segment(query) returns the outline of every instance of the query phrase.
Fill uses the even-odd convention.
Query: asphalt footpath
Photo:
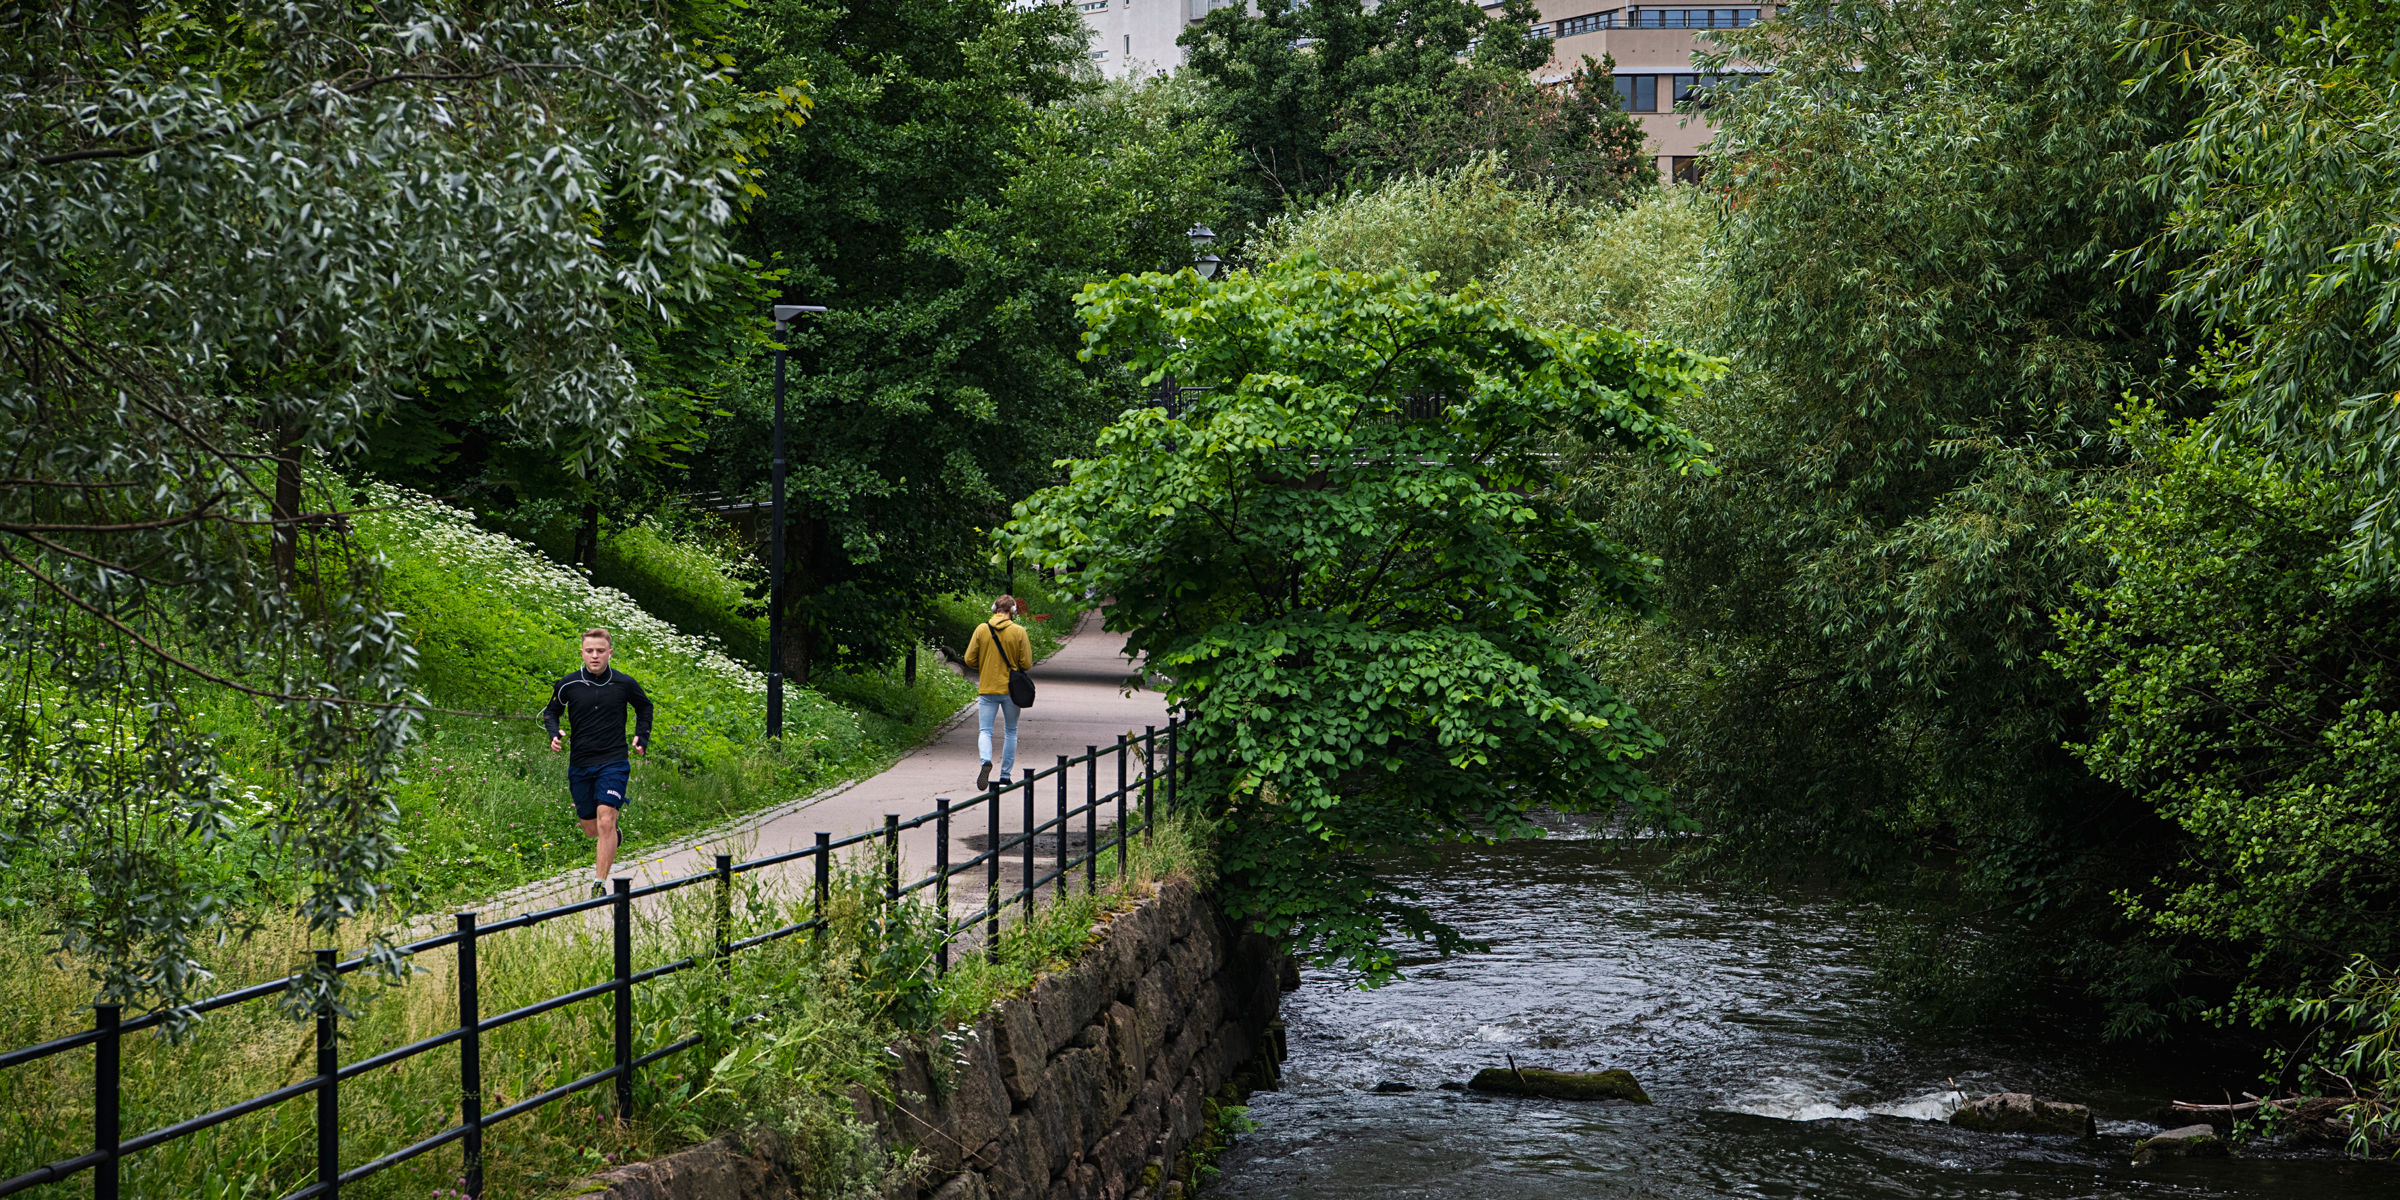
[[[969,704],[927,741],[881,773],[754,814],[704,834],[620,860],[614,873],[640,887],[711,870],[718,852],[749,861],[812,847],[821,831],[834,839],[884,829],[887,814],[906,820],[934,811],[937,798],[949,797],[955,808],[975,800],[978,759],[975,705]],[[1103,632],[1098,611],[1085,612],[1059,650],[1034,668],[1038,702],[1020,714],[1018,770],[1053,767],[1059,755],[1080,756],[1089,747],[1113,747],[1120,734],[1140,735],[1147,726],[1166,727],[1165,698],[1146,686],[1142,667],[1124,654],[1123,639]],[[579,899],[589,893],[589,862],[578,871],[512,890],[484,908],[487,920]],[[898,836],[904,882],[930,873],[936,861],[936,828],[928,823]],[[989,837],[988,811],[978,804],[953,822],[950,862],[963,863],[980,851]],[[798,896],[813,880],[813,859],[751,872],[771,891]],[[1002,842],[1025,827],[1020,790],[1007,793],[1001,806]],[[971,908],[982,903],[982,874],[953,881],[953,907]],[[1036,822],[1052,819],[1056,810],[1056,785],[1046,779],[1037,789]],[[1003,890],[1021,887],[1023,860],[1012,852],[1005,864]],[[1054,852],[1045,836],[1037,846],[1036,873],[1048,872]],[[1070,803],[1082,804],[1086,777],[1079,767],[1070,776]],[[1114,756],[1101,770],[1102,794],[1114,788]],[[1081,857],[1082,818],[1075,819],[1070,854]],[[634,795],[627,822],[638,831],[641,797]],[[1107,845],[1109,818],[1101,818],[1099,837]],[[1141,761],[1134,755],[1127,770],[1138,779]]]

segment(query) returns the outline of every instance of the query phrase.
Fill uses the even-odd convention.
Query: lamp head
[[[826,306],[810,305],[785,305],[779,304],[772,307],[773,320],[779,328],[801,315],[810,314],[821,314],[827,311]]]
[[[1218,271],[1222,265],[1222,259],[1213,253],[1209,253],[1197,259],[1194,264],[1194,269],[1203,280],[1211,279]]]

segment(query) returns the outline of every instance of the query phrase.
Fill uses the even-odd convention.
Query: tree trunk
[[[587,500],[582,507],[573,549],[573,565],[589,575],[596,571],[599,539],[598,532],[599,510],[595,501]]]
[[[299,428],[286,421],[278,426],[275,441],[275,485],[270,514],[274,522],[271,535],[271,557],[275,576],[287,590],[297,587],[297,562],[298,524],[302,499],[302,454]]]
[[[793,614],[787,612],[783,630],[783,664],[786,680],[796,687],[807,687],[810,678],[812,637],[810,630]]]

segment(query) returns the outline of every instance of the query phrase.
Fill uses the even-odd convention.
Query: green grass
[[[356,518],[359,542],[389,559],[385,598],[415,638],[421,689],[433,705],[490,715],[428,717],[391,793],[405,854],[390,879],[402,906],[438,909],[591,864],[593,847],[577,828],[565,786],[565,755],[551,753],[537,719],[553,681],[576,668],[580,631],[598,625],[615,632],[616,665],[641,680],[657,707],[650,754],[633,762],[624,850],[637,852],[882,768],[972,699],[974,686],[934,662],[906,687],[897,668],[825,674],[812,689],[787,690],[785,737],[776,745],[763,738],[764,678],[709,638],[692,636],[507,536],[482,530],[463,512],[377,486],[368,498],[380,510]],[[219,748],[223,777],[266,815],[288,778],[262,701],[193,685],[179,692]],[[292,894],[286,865],[264,846],[265,822],[236,836],[177,847],[216,895],[237,912],[275,908]],[[66,904],[80,880],[38,861],[11,859],[0,865],[0,908]],[[678,557],[695,593],[734,594],[705,553]]]
[[[713,638],[693,636],[645,611],[622,592],[593,586],[524,543],[476,527],[466,513],[422,502],[360,520],[360,537],[390,558],[389,595],[417,633],[425,692],[435,705],[510,714],[499,718],[436,717],[396,796],[408,856],[403,884],[420,904],[452,904],[590,863],[592,845],[577,830],[565,788],[563,754],[551,754],[533,715],[548,701],[551,682],[576,668],[580,631],[598,625],[615,633],[616,666],[640,680],[657,707],[650,754],[634,761],[625,819],[627,853],[667,842],[882,767],[972,698],[972,687],[944,671],[921,672],[915,688],[902,687],[894,670],[829,675],[816,689],[787,688],[784,737],[778,746],[763,738],[765,677],[729,655]],[[685,543],[672,556],[692,592],[729,604],[739,591],[723,561]]]
[[[885,1047],[906,1036],[933,1041],[1078,956],[1102,915],[1130,907],[1169,874],[1207,878],[1202,840],[1183,822],[1165,819],[1153,841],[1137,841],[1123,879],[1105,854],[1099,891],[1055,897],[1004,933],[996,961],[966,950],[947,977],[933,974],[937,922],[927,904],[883,905],[878,864],[862,858],[837,875],[827,937],[797,936],[732,956],[724,974],[705,964],[638,988],[636,1053],[697,1032],[706,1043],[650,1067],[638,1083],[636,1121],[617,1125],[606,1086],[519,1116],[488,1135],[486,1195],[516,1197],[565,1196],[589,1172],[726,1131],[772,1125],[793,1142],[810,1197],[875,1196],[913,1164],[884,1154],[850,1118],[849,1089],[884,1087]],[[304,1079],[313,1069],[311,1027],[261,1002],[210,1016],[179,1045],[145,1033],[125,1042],[125,1130],[135,1134]],[[127,1198],[277,1197],[313,1179],[313,1102],[306,1096],[132,1157],[124,1166]],[[347,1081],[341,1089],[343,1163],[355,1167],[456,1121],[458,1051],[447,1047]],[[91,1053],[73,1052],[0,1074],[0,1177],[85,1151],[91,1129]],[[493,1108],[579,1077],[607,1063],[610,1008],[596,998],[487,1034],[481,1065]],[[485,1015],[606,978],[610,944],[599,928],[571,918],[484,938],[478,954]],[[0,1042],[26,1045],[86,1026],[88,990],[71,963],[52,965],[34,923],[0,922]],[[441,1033],[456,1023],[454,949],[423,954],[405,984],[359,995],[341,1027],[346,1062]],[[635,969],[709,951],[715,937],[710,889],[674,892],[663,914],[638,919]],[[276,976],[302,961],[310,945],[291,922],[226,948],[214,966],[227,987]],[[445,1195],[459,1181],[459,1150],[448,1147],[344,1189],[355,1200]],[[737,938],[813,915],[809,908],[745,884],[733,907]],[[88,1176],[28,1193],[35,1196],[89,1195]],[[728,1018],[736,1012],[765,1018],[737,1033]]]

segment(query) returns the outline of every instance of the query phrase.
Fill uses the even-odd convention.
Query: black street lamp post
[[[1186,232],[1195,256],[1191,267],[1203,281],[1213,278],[1222,265],[1222,259],[1212,252],[1211,246],[1216,235],[1209,227],[1197,224]],[[1161,406],[1170,418],[1181,416],[1182,389],[1171,375],[1162,379],[1159,392]]]
[[[782,735],[783,713],[784,645],[782,633],[785,548],[785,492],[787,468],[785,426],[786,361],[788,356],[788,322],[801,315],[825,313],[825,306],[775,305],[772,310],[776,337],[771,462],[771,497],[769,563],[770,572],[768,606],[769,666],[767,678],[766,736],[778,740]]]

